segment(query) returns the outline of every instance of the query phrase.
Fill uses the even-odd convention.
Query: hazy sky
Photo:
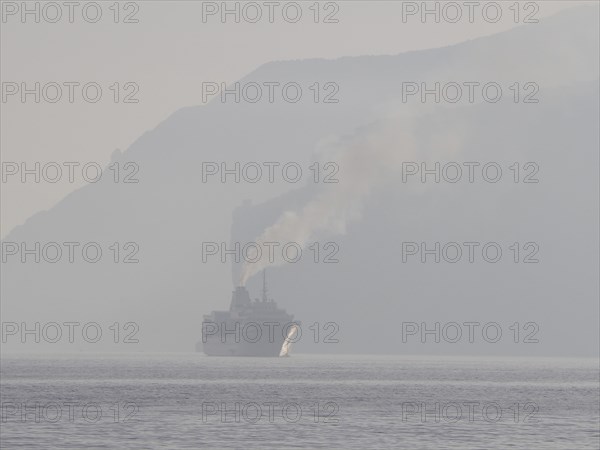
[[[34,22],[31,16],[22,24],[18,15],[7,16],[1,25],[1,76],[3,83],[33,83],[96,82],[103,88],[103,95],[99,103],[87,103],[81,99],[81,91],[75,88],[75,103],[66,102],[66,87],[63,99],[56,103],[34,103],[31,95],[25,104],[14,95],[1,103],[1,157],[3,162],[25,162],[32,168],[34,163],[95,162],[105,166],[116,147],[124,150],[138,137],[155,126],[179,108],[202,103],[201,86],[202,81],[231,82],[242,77],[264,63],[275,60],[314,58],[335,58],[348,55],[393,54],[414,50],[445,46],[516,27],[508,2],[503,2],[503,17],[497,24],[488,23],[476,10],[473,24],[465,18],[456,23],[422,23],[414,16],[402,21],[402,2],[338,2],[337,23],[313,23],[309,2],[302,3],[304,16],[299,23],[287,23],[275,9],[274,24],[263,20],[257,23],[221,23],[214,15],[202,22],[202,2],[152,2],[139,2],[138,23],[113,23],[112,2],[103,2],[103,17],[96,23],[87,23],[76,9],[73,24],[66,20],[67,10],[62,11],[64,16],[58,23]],[[74,183],[69,182],[65,173],[58,183],[32,182],[22,183],[15,175],[2,184],[2,215],[0,225],[2,237],[33,214],[50,208],[68,193],[86,182],[76,170]],[[114,103],[110,86],[117,82],[122,89],[127,81],[138,84],[137,104]],[[577,2],[539,2],[539,19]],[[119,21],[134,9],[123,9]],[[334,9],[321,10],[321,19]]]

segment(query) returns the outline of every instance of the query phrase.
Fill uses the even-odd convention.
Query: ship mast
[[[264,302],[268,301],[267,294],[266,275],[266,269],[263,269],[263,284],[262,295],[262,299]]]

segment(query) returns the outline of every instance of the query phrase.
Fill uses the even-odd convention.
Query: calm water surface
[[[113,449],[294,448],[505,449],[600,449],[599,415],[600,395],[599,366],[596,359],[514,359],[426,357],[293,355],[289,358],[209,358],[199,354],[135,354],[34,356],[30,355],[3,355],[1,367],[2,423],[1,449]]]

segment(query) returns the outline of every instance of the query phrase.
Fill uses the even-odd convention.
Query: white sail
[[[279,355],[280,357],[289,356],[289,353],[291,349],[292,341],[295,337],[298,331],[298,328],[296,324],[293,324],[288,331],[288,334],[284,341]]]

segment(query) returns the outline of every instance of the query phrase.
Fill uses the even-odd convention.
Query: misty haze
[[[250,448],[596,449],[600,448],[599,133],[600,10],[596,2],[344,2],[2,2],[1,128],[1,448],[51,449]]]

